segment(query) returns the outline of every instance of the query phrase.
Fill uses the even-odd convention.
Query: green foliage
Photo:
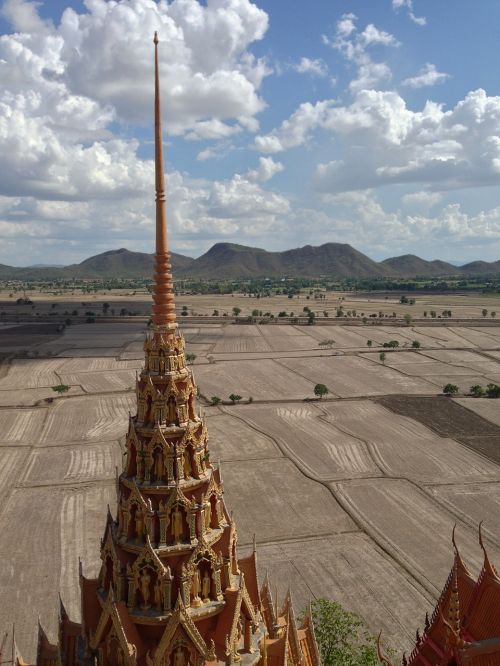
[[[490,383],[492,384],[488,384],[486,390],[486,394],[488,398],[493,398],[497,399],[500,398],[500,386],[496,384]]]
[[[335,344],[335,340],[331,339],[326,339],[324,340],[319,342],[318,345],[320,347],[324,347],[333,348],[331,347]]]
[[[419,349],[421,347],[421,343],[417,340],[413,340],[415,341],[412,341],[412,348],[417,349]]]
[[[191,365],[195,360],[197,356],[193,353],[186,353],[186,359],[187,363]]]
[[[311,603],[312,620],[320,652],[322,666],[375,666],[379,664],[374,637],[370,635],[366,626],[359,616],[346,610],[338,603],[320,598]]]
[[[396,340],[391,340],[391,341],[383,343],[383,347],[388,348],[395,348],[399,347],[399,342]]]
[[[229,398],[233,404],[240,401],[242,398],[243,397],[237,394],[231,394],[230,393]]]
[[[477,384],[470,387],[470,394],[475,397],[480,397],[484,396],[485,392],[484,388],[481,385]]]
[[[317,397],[321,398],[329,393],[329,389],[323,384],[316,384],[314,388],[314,393]]]
[[[310,325],[314,325],[315,321],[315,313],[311,311],[308,314],[308,319],[307,324]]]
[[[370,349],[372,347],[373,343],[374,342],[370,339],[368,340],[367,341],[367,345]]]
[[[458,393],[458,386],[450,383],[447,383],[443,388],[443,393],[449,396],[454,395]]]
[[[488,310],[486,309],[482,309],[482,316],[485,317],[487,316],[488,312]]]
[[[219,397],[217,396],[213,396],[209,399],[211,400],[211,404],[215,406],[221,403],[222,401],[223,400]]]
[[[384,352],[380,352],[379,354],[379,358],[382,363],[385,363],[386,357],[386,353]]]
[[[404,316],[404,320],[407,326],[409,326],[410,325],[412,321],[412,317],[411,314],[407,313]]]
[[[68,391],[70,387],[68,385],[62,384],[58,384],[60,385],[53,386],[52,389],[53,391],[58,393],[60,395]]]
[[[233,315],[236,317],[238,317],[241,312],[241,308],[240,308],[236,306],[232,308]]]

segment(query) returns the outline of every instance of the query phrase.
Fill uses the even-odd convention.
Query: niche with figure
[[[185,448],[183,454],[183,466],[184,478],[189,479],[195,476],[195,473],[193,467],[194,454],[193,447],[190,442]]]
[[[195,413],[194,402],[193,393],[191,392],[188,399],[188,419],[192,421],[196,420],[195,419]]]
[[[192,666],[192,663],[190,659],[190,652],[188,646],[183,644],[177,644],[173,649],[167,662],[168,666]]]
[[[129,539],[134,539],[138,541],[142,541],[144,536],[145,524],[144,517],[142,509],[138,506],[136,502],[132,502],[130,508],[130,512],[129,525],[127,537]]]
[[[174,396],[170,395],[167,402],[166,419],[166,425],[176,425],[177,420],[176,407],[176,400]]]
[[[188,532],[187,515],[184,508],[181,504],[177,503],[172,506],[169,518],[168,543],[178,544],[188,540]]]
[[[210,528],[215,529],[219,528],[218,507],[218,500],[216,495],[212,494],[210,498]]]
[[[161,484],[165,479],[165,468],[164,463],[163,450],[161,446],[156,446],[153,452],[153,479],[157,484]]]
[[[202,557],[197,563],[192,577],[191,592],[192,606],[197,607],[207,603],[216,598],[213,577],[212,565],[210,561]]]
[[[149,393],[146,397],[145,406],[145,410],[143,422],[148,423],[152,422],[153,418],[152,409],[152,404],[153,402],[152,397]]]

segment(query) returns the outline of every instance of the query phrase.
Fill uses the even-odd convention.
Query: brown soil
[[[439,398],[402,396],[385,396],[377,400],[381,404],[395,413],[415,419],[444,437],[449,437],[460,442],[495,462],[500,464],[500,427],[490,422],[464,407],[444,396]]]
[[[0,346],[25,346],[27,350],[30,346],[50,341],[57,338],[62,333],[57,330],[59,325],[54,323],[40,323],[36,324],[29,324],[3,328],[0,326]]]

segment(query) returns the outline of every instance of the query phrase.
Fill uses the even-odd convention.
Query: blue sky
[[[1,6],[0,33],[0,263],[23,265],[34,263],[71,263],[119,246],[149,252],[153,246],[152,83],[152,32],[159,30],[171,247],[196,257],[221,240],[274,250],[332,241],[349,243],[375,259],[406,253],[455,261],[500,259],[500,80],[497,67],[500,2],[487,0],[472,4],[467,0],[317,0],[313,2],[228,0],[156,2],[152,0],[89,0],[85,2],[6,0]]]

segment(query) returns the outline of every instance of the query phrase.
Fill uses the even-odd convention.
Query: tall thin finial
[[[154,103],[155,117],[155,178],[156,200],[156,243],[153,300],[153,322],[156,327],[168,328],[174,330],[177,326],[176,321],[170,255],[168,247],[166,216],[163,152],[160,98],[160,89],[158,55],[158,36],[156,31],[154,35],[155,53],[155,99]]]

